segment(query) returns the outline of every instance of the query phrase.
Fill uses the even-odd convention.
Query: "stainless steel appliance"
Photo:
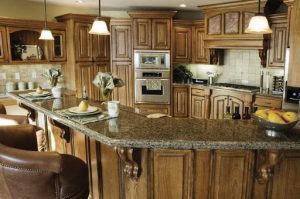
[[[135,68],[144,69],[170,69],[170,51],[152,50],[135,50],[134,53],[134,64]]]
[[[135,103],[147,103],[170,104],[170,51],[143,50],[135,50],[134,55],[135,79]]]

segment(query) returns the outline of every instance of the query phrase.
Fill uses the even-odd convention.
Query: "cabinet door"
[[[80,63],[76,64],[76,93],[78,98],[80,98],[82,97],[83,87],[85,86],[87,93],[88,97],[91,99],[93,99],[92,86],[92,81],[94,77],[93,64],[92,62],[88,62],[84,63]]]
[[[191,100],[191,117],[193,118],[202,119],[206,118],[206,100],[204,96],[198,96],[192,95]]]
[[[109,65],[110,67],[110,63],[108,62],[96,62],[95,64],[94,62],[92,74],[93,75],[91,81],[92,82],[96,76],[98,72],[109,72],[110,70]],[[102,101],[104,100],[101,94],[100,88],[96,87],[93,83],[91,86],[92,98],[97,101]]]
[[[111,27],[111,36],[112,60],[115,61],[131,61],[132,57],[132,34],[131,25],[114,25],[112,26]]]
[[[113,99],[116,100],[120,101],[120,104],[128,106],[133,107],[134,95],[133,96],[134,90],[134,84],[133,69],[131,63],[132,62],[113,62],[112,65],[112,71],[113,75],[118,77],[122,79],[124,81],[125,85],[125,86],[119,88],[115,88],[113,94]]]
[[[110,59],[110,37],[106,35],[93,35],[93,41],[92,45],[93,53],[93,61],[109,61]]]
[[[152,19],[152,49],[161,50],[165,50],[170,49],[170,45],[171,29],[171,21],[168,19]]]
[[[275,167],[274,172],[273,180],[273,184],[271,196],[272,199],[296,199],[300,198],[300,156],[299,151],[285,151],[280,161],[279,165]]]
[[[215,96],[212,96],[211,103],[212,101],[211,118],[212,119],[223,119],[226,108],[226,107],[228,104],[228,96],[226,95],[219,95]]]
[[[193,33],[193,62],[198,63],[208,63],[208,49],[205,49],[204,46],[204,40],[205,32],[204,28],[200,27],[195,27]]]
[[[0,62],[7,62],[8,60],[8,49],[7,40],[5,27],[0,27]]]
[[[53,41],[49,41],[49,60],[52,61],[66,61],[66,40],[65,31],[61,31],[53,30],[52,32],[54,39]]]
[[[213,173],[212,182],[211,198],[216,199],[242,199],[251,198],[251,194],[252,180],[254,164],[254,152],[250,151],[234,151],[216,150],[214,157],[214,161],[212,169]]]
[[[173,100],[174,98],[173,105],[173,111],[174,117],[188,117],[189,97],[188,98],[189,94],[188,92],[189,88],[187,87],[175,87],[173,90]]]
[[[238,98],[233,96],[229,96],[228,99],[229,105],[231,108],[231,113],[235,112],[234,111],[234,107],[239,107],[239,112],[241,116],[242,116],[244,109],[244,101]]]
[[[151,31],[152,33],[151,26],[151,19],[135,19],[133,20],[134,26],[134,48],[137,49],[151,49],[152,45],[151,44]]]
[[[271,43],[269,53],[269,67],[284,67],[285,61],[285,55],[287,44],[287,24],[274,24],[271,26],[272,32],[273,30],[271,37]]]
[[[91,61],[93,60],[92,49],[92,35],[88,33],[91,28],[91,26],[90,24],[82,23],[75,23],[75,44],[76,58],[75,56],[76,61]]]
[[[175,26],[173,29],[173,61],[179,63],[187,63],[192,61],[191,52],[192,45],[191,41],[192,31],[192,27],[190,26]]]

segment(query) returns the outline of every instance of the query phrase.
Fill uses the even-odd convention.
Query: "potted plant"
[[[42,75],[43,76],[47,79],[47,81],[51,87],[51,90],[54,97],[57,98],[61,97],[61,91],[62,87],[61,86],[57,86],[58,80],[58,79],[61,75],[61,70],[59,69],[53,68],[49,68],[51,69],[47,69]]]
[[[108,101],[112,99],[111,98],[113,90],[116,87],[121,87],[125,85],[122,79],[114,77],[113,77],[112,73],[107,72],[105,73],[99,72],[96,76],[94,80],[93,79],[93,84],[99,88],[100,88],[102,96],[105,101],[107,101],[107,106],[108,112],[111,117],[117,117],[119,114],[119,101]]]

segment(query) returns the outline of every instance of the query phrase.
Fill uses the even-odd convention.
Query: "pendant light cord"
[[[261,14],[260,10],[261,6],[261,0],[258,0],[258,14]]]
[[[44,0],[44,6],[45,20],[45,28],[47,28],[47,11],[46,4],[46,0]]]
[[[99,7],[98,5],[99,13],[99,17],[101,17],[101,0],[99,0]]]

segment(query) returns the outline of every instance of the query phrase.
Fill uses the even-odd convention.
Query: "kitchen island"
[[[63,98],[32,102],[20,96],[16,93],[9,93],[8,95],[46,118],[44,122],[51,127],[48,133],[49,149],[74,155],[84,160],[89,165],[91,194],[95,198],[128,198],[132,199],[153,198],[180,198],[184,199],[195,198],[300,198],[300,129],[294,128],[279,138],[273,138],[267,137],[262,129],[252,121],[235,121],[186,119],[165,117],[157,119],[149,119],[137,109],[122,107],[118,118],[95,122],[83,125],[72,121],[56,113],[57,109],[64,109],[76,106],[81,101],[73,96],[64,95]],[[90,101],[90,105],[99,106],[105,111],[105,107],[99,103]],[[59,101],[60,107],[56,107]]]

